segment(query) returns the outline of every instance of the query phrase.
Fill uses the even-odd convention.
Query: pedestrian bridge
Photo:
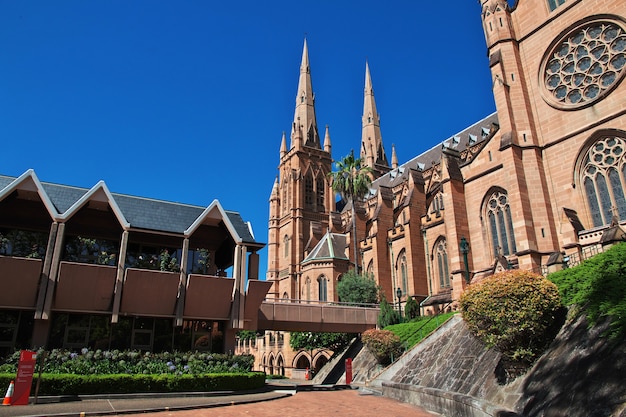
[[[376,305],[356,306],[346,303],[280,299],[266,299],[260,305],[256,322],[258,330],[302,331],[321,332],[335,332],[358,333],[376,327],[379,309]]]

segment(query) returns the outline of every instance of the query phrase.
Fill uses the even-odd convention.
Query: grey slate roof
[[[112,193],[113,199],[132,228],[183,234],[204,211],[205,207],[196,206],[185,204]],[[85,188],[41,182],[42,186],[48,197],[59,213],[63,214],[75,203],[90,190]],[[225,210],[226,215],[241,239],[246,243],[260,244],[254,238],[248,225],[242,218],[239,213]],[[12,183],[17,177],[0,175],[0,191]]]
[[[347,235],[327,232],[324,236],[302,262],[304,263],[309,261],[325,259],[337,259],[348,260],[345,251],[347,244]]]
[[[460,152],[471,146],[484,140],[488,133],[488,129],[494,124],[498,123],[497,113],[495,112],[485,118],[468,127],[462,131],[441,142],[432,148],[413,158],[407,162],[390,171],[373,182],[372,189],[377,190],[380,185],[384,185],[392,187],[404,181],[403,175],[408,168],[414,169],[420,171],[427,169],[441,160],[442,154],[442,147],[445,146],[456,150]]]

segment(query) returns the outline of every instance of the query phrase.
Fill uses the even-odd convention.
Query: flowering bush
[[[478,283],[471,285],[460,297],[460,310],[471,332],[480,339],[489,347],[495,347],[508,359],[525,364],[530,364],[547,346],[554,335],[552,331],[558,314],[561,309],[561,303],[558,288],[553,283],[541,276],[528,271],[515,270],[498,273]]]
[[[402,344],[400,338],[392,332],[387,330],[370,329],[361,334],[361,340],[367,348],[376,358],[378,362],[383,365],[386,365],[392,362],[393,358],[397,358],[402,352]]]
[[[38,356],[43,355],[45,359],[43,372],[54,374],[72,374],[81,375],[104,374],[160,374],[195,375],[213,373],[235,373],[250,372],[255,361],[252,355],[236,355],[216,354],[200,352],[170,352],[155,353],[135,351],[108,351],[83,349],[78,352],[62,349],[54,349],[46,354],[43,350],[39,350]],[[19,358],[19,352],[15,352],[0,368],[0,372],[16,372]]]

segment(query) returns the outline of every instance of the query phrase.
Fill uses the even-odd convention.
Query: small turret
[[[499,41],[513,38],[513,32],[510,11],[510,9],[506,0],[483,0],[482,5],[482,16],[483,24],[487,46],[490,47]]]

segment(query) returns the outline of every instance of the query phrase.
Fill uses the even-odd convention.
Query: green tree
[[[383,295],[380,302],[380,310],[377,322],[378,322],[378,326],[382,329],[390,325],[401,323],[401,319],[399,314],[386,300]]]
[[[360,304],[374,304],[378,303],[379,288],[371,274],[358,274],[353,268],[343,275],[337,286],[337,292],[339,297],[342,302],[346,302]]]
[[[358,260],[355,202],[364,198],[367,194],[372,181],[371,176],[371,168],[363,164],[362,158],[354,158],[354,150],[351,154],[336,162],[337,171],[329,173],[331,180],[331,188],[337,193],[339,193],[346,202],[351,201],[351,210],[352,236],[354,251],[354,265],[357,272],[359,271]]]
[[[405,305],[404,309],[405,313],[405,317],[409,320],[416,319],[419,315],[419,306],[417,302],[413,297],[409,297]]]
[[[349,344],[350,340],[356,335],[348,333],[307,332],[291,332],[290,339],[290,345],[292,349],[297,350],[327,349],[335,351],[341,350]]]

